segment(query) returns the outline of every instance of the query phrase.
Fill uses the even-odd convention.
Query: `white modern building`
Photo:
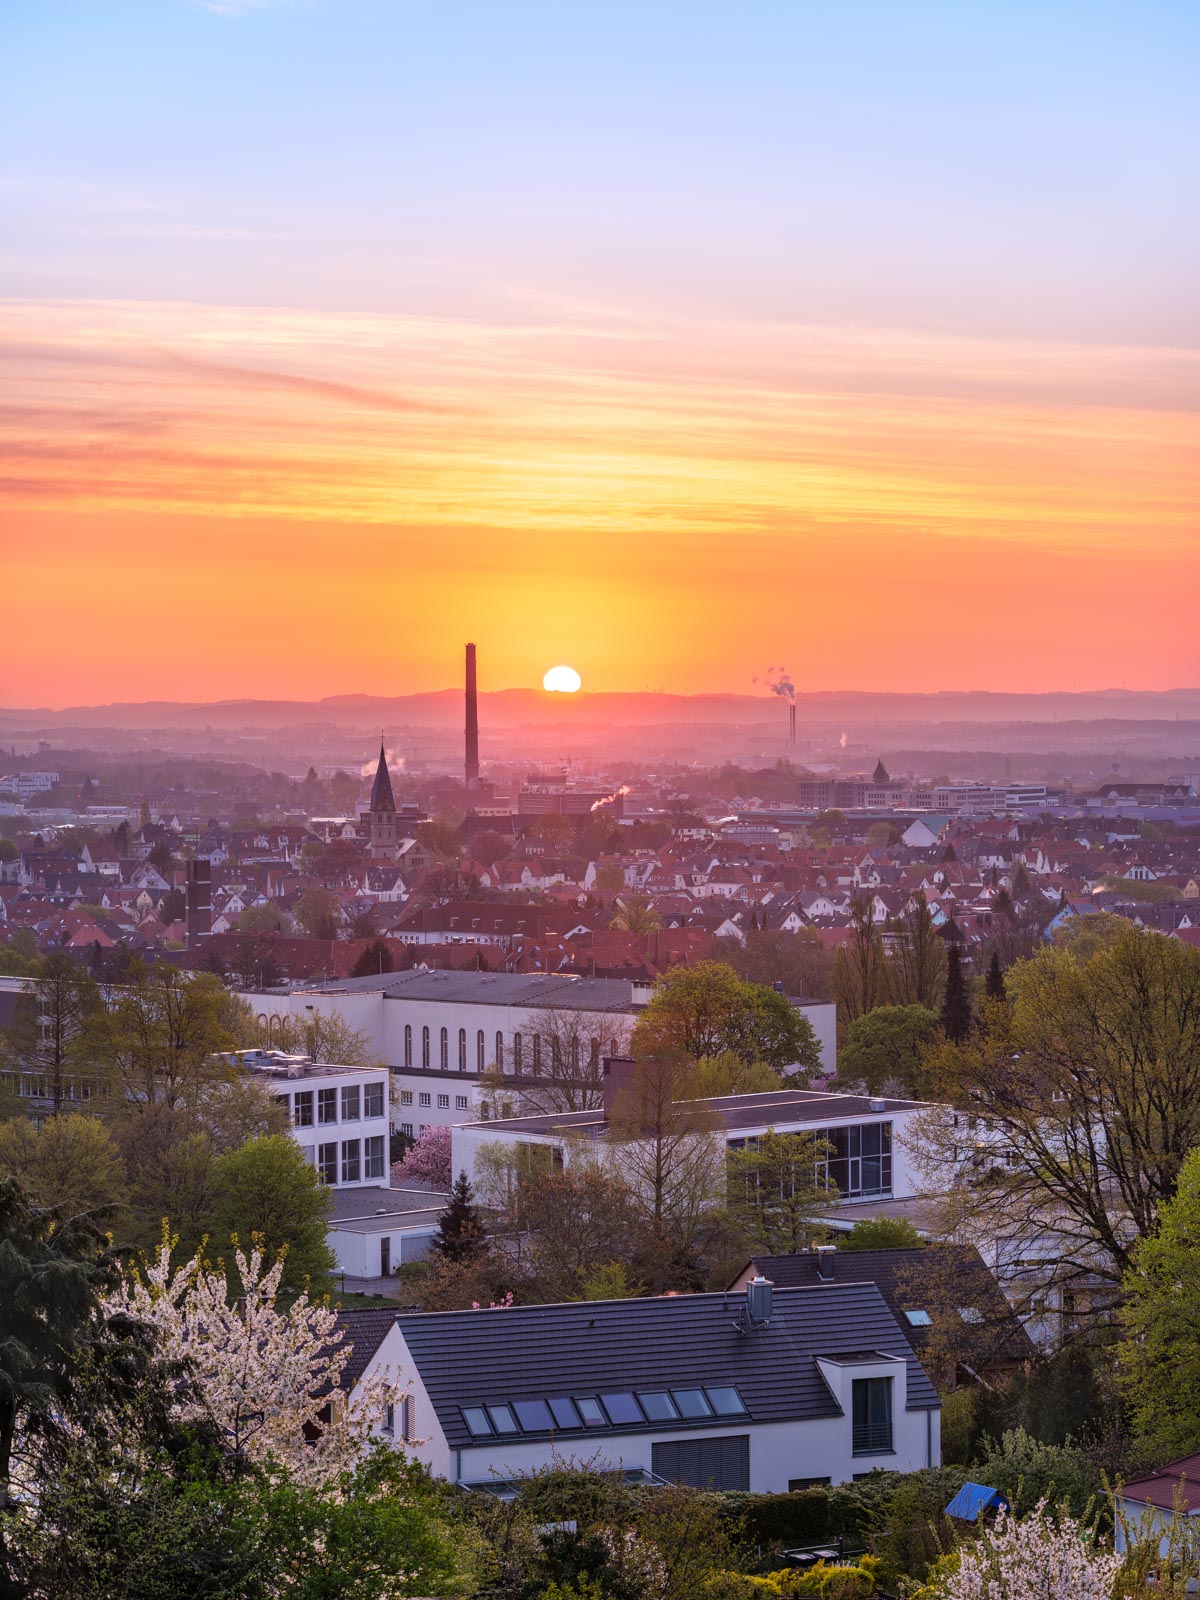
[[[383,1371],[410,1388],[398,1425],[408,1451],[438,1476],[471,1487],[503,1492],[504,1483],[569,1455],[652,1479],[720,1489],[778,1492],[847,1481],[876,1469],[907,1471],[940,1464],[940,1402],[898,1322],[873,1283],[775,1289],[761,1278],[744,1294],[702,1294],[430,1314],[348,1313],[342,1318],[355,1348],[353,1381]]]
[[[803,1090],[784,1090],[710,1098],[694,1103],[712,1116],[716,1126],[712,1136],[732,1151],[754,1145],[766,1132],[811,1134],[827,1143],[828,1155],[821,1162],[822,1173],[843,1203],[904,1199],[918,1194],[921,1180],[910,1158],[904,1134],[907,1123],[930,1108],[920,1101]],[[474,1179],[481,1148],[500,1144],[542,1147],[548,1167],[561,1167],[575,1160],[606,1160],[612,1147],[610,1117],[615,1101],[637,1070],[635,1062],[617,1059],[604,1061],[605,1105],[596,1110],[483,1120],[455,1127],[452,1134],[452,1168]]]
[[[425,1125],[452,1126],[476,1115],[475,1085],[482,1074],[498,1065],[515,1079],[537,1079],[547,1071],[552,1034],[562,1035],[563,1018],[596,1057],[621,1055],[639,1015],[650,999],[653,987],[619,979],[445,971],[419,968],[399,973],[345,980],[283,992],[243,992],[269,1040],[274,1019],[302,1024],[318,1016],[336,1016],[365,1037],[369,1053],[392,1071],[395,1126],[416,1136]],[[820,1048],[823,1070],[832,1074],[836,1063],[836,1006],[831,1002],[792,1001],[812,1025]]]
[[[334,1188],[386,1185],[389,1175],[389,1080],[384,1068],[364,1069],[345,1065],[315,1064],[305,1058],[264,1049],[235,1052],[228,1058],[250,1074],[270,1084],[288,1116],[290,1133],[326,1184]]]

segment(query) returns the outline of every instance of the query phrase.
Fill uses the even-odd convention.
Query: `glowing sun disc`
[[[580,690],[582,681],[578,672],[570,666],[558,665],[549,669],[545,674],[543,680],[543,688],[549,692],[573,694]]]

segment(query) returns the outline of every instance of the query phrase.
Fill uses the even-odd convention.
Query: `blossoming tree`
[[[232,1454],[260,1464],[282,1466],[300,1483],[326,1486],[354,1464],[387,1411],[404,1397],[396,1376],[386,1369],[358,1384],[352,1397],[344,1394],[339,1383],[353,1349],[333,1307],[311,1302],[305,1292],[284,1309],[277,1304],[283,1258],[267,1267],[261,1247],[233,1252],[242,1295],[230,1305],[225,1270],[196,1255],[181,1265],[172,1265],[172,1241],[165,1239],[154,1258],[130,1274],[104,1304],[107,1314],[126,1314],[155,1327],[164,1359],[185,1364],[193,1381],[178,1406],[180,1420],[206,1419],[215,1426]]]
[[[1097,1543],[1091,1529],[1064,1512],[1048,1516],[1044,1499],[1029,1516],[1019,1518],[1002,1512],[991,1527],[982,1529],[977,1542],[960,1546],[946,1561],[946,1569],[933,1575],[921,1593],[925,1600],[1111,1600],[1123,1563],[1121,1556]]]

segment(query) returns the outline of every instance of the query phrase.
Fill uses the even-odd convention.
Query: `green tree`
[[[446,1209],[439,1215],[437,1232],[434,1236],[430,1248],[434,1254],[449,1262],[460,1264],[471,1262],[486,1249],[486,1235],[475,1204],[472,1187],[464,1170],[454,1182]]]
[[[881,934],[872,917],[872,906],[869,897],[856,897],[852,905],[847,940],[837,949],[832,976],[833,993],[838,1006],[839,1020],[851,1021],[888,1002],[890,987],[889,971]]]
[[[837,1187],[826,1178],[824,1165],[830,1150],[828,1142],[810,1133],[778,1133],[770,1129],[753,1143],[728,1153],[728,1208],[751,1253],[790,1254],[809,1248],[816,1239],[825,1237],[826,1227],[819,1219],[838,1198]]]
[[[215,1192],[211,1229],[215,1247],[220,1251],[234,1235],[248,1246],[251,1237],[260,1239],[268,1259],[286,1249],[286,1259],[281,1287],[285,1292],[298,1292],[308,1286],[311,1294],[319,1294],[327,1285],[336,1263],[326,1241],[325,1222],[332,1205],[329,1191],[293,1139],[284,1133],[251,1140],[216,1160],[213,1176]]]
[[[283,925],[283,915],[279,906],[273,902],[247,906],[239,915],[237,925],[239,933],[250,935],[267,935],[279,932]]]
[[[634,1030],[632,1045],[635,1056],[660,1056],[682,1053],[694,1062],[731,1052],[747,1062],[761,1061],[781,1071],[794,1067],[802,1077],[820,1069],[820,1051],[810,1023],[786,997],[763,985],[744,982],[726,963],[706,961],[690,966],[676,966],[659,979],[652,998]]]
[[[181,1103],[192,1099],[215,1082],[232,1080],[235,1071],[219,1054],[236,1048],[248,1026],[248,1010],[210,974],[193,975],[162,964],[149,969],[135,967],[130,985],[119,991],[108,1006],[86,1018],[78,1048],[95,1065],[113,1098],[120,1101]]]
[[[926,1054],[942,1037],[941,1019],[935,1010],[916,1005],[885,1005],[859,1016],[851,1022],[838,1058],[838,1080],[848,1085],[861,1085],[871,1094],[879,1093],[889,1086],[900,1085],[904,1093],[921,1098],[928,1096],[929,1084],[923,1063]]]
[[[80,1041],[87,1022],[103,1009],[102,993],[88,972],[71,956],[58,951],[40,960],[17,1006],[9,1033],[10,1049],[20,1069],[44,1077],[53,1110],[58,1113],[69,1100],[72,1083],[82,1067]]]
[[[1141,1456],[1157,1462],[1187,1455],[1200,1448],[1200,1149],[1195,1149],[1184,1160],[1175,1194],[1159,1208],[1157,1231],[1139,1241],[1124,1278],[1118,1372]]]
[[[127,1197],[125,1177],[120,1151],[107,1127],[94,1118],[75,1113],[51,1117],[39,1129],[23,1118],[0,1124],[0,1174],[17,1179],[33,1205],[60,1206],[67,1216],[121,1205]]]
[[[657,910],[646,896],[623,892],[618,899],[618,910],[611,920],[610,927],[640,937],[656,931],[661,925],[661,918]]]
[[[732,951],[729,960],[739,976],[748,981],[772,987],[782,983],[784,993],[790,996],[819,1000],[831,998],[834,952],[823,944],[815,928],[800,928],[795,934],[752,928],[747,933],[745,942]]]
[[[315,887],[308,890],[301,896],[294,909],[295,918],[310,937],[333,941],[337,935],[339,904],[335,896],[327,889]]]
[[[697,1098],[714,1098],[732,1095],[778,1091],[785,1087],[781,1075],[764,1062],[747,1062],[730,1050],[717,1057],[702,1059],[696,1065],[692,1078],[693,1092]]]
[[[985,984],[985,993],[988,1000],[997,1003],[1003,1003],[1007,1001],[1007,993],[1003,971],[997,951],[993,951],[987,969]]]
[[[921,1246],[924,1241],[914,1224],[906,1218],[859,1218],[847,1233],[836,1236],[839,1250],[850,1251],[910,1249]]]
[[[959,946],[955,943],[950,946],[947,955],[944,996],[941,1011],[942,1025],[948,1038],[955,1043],[961,1043],[970,1033],[973,1023],[973,1015],[970,996],[963,971]]]
[[[361,977],[387,974],[393,972],[394,964],[391,952],[385,940],[377,936],[362,952],[355,962],[351,970],[351,977]]]
[[[902,916],[892,925],[893,943],[891,991],[898,1002],[937,1010],[942,1001],[947,975],[947,959],[945,945],[934,924],[924,894],[918,891]]]

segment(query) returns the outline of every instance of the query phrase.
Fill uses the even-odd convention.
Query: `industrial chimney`
[[[204,940],[211,936],[212,918],[212,874],[211,861],[201,858],[187,862],[186,899],[187,941],[188,948],[193,950]]]
[[[465,783],[468,790],[476,789],[479,785],[479,760],[476,661],[476,648],[474,643],[467,643],[465,659],[466,672],[465,687]]]

